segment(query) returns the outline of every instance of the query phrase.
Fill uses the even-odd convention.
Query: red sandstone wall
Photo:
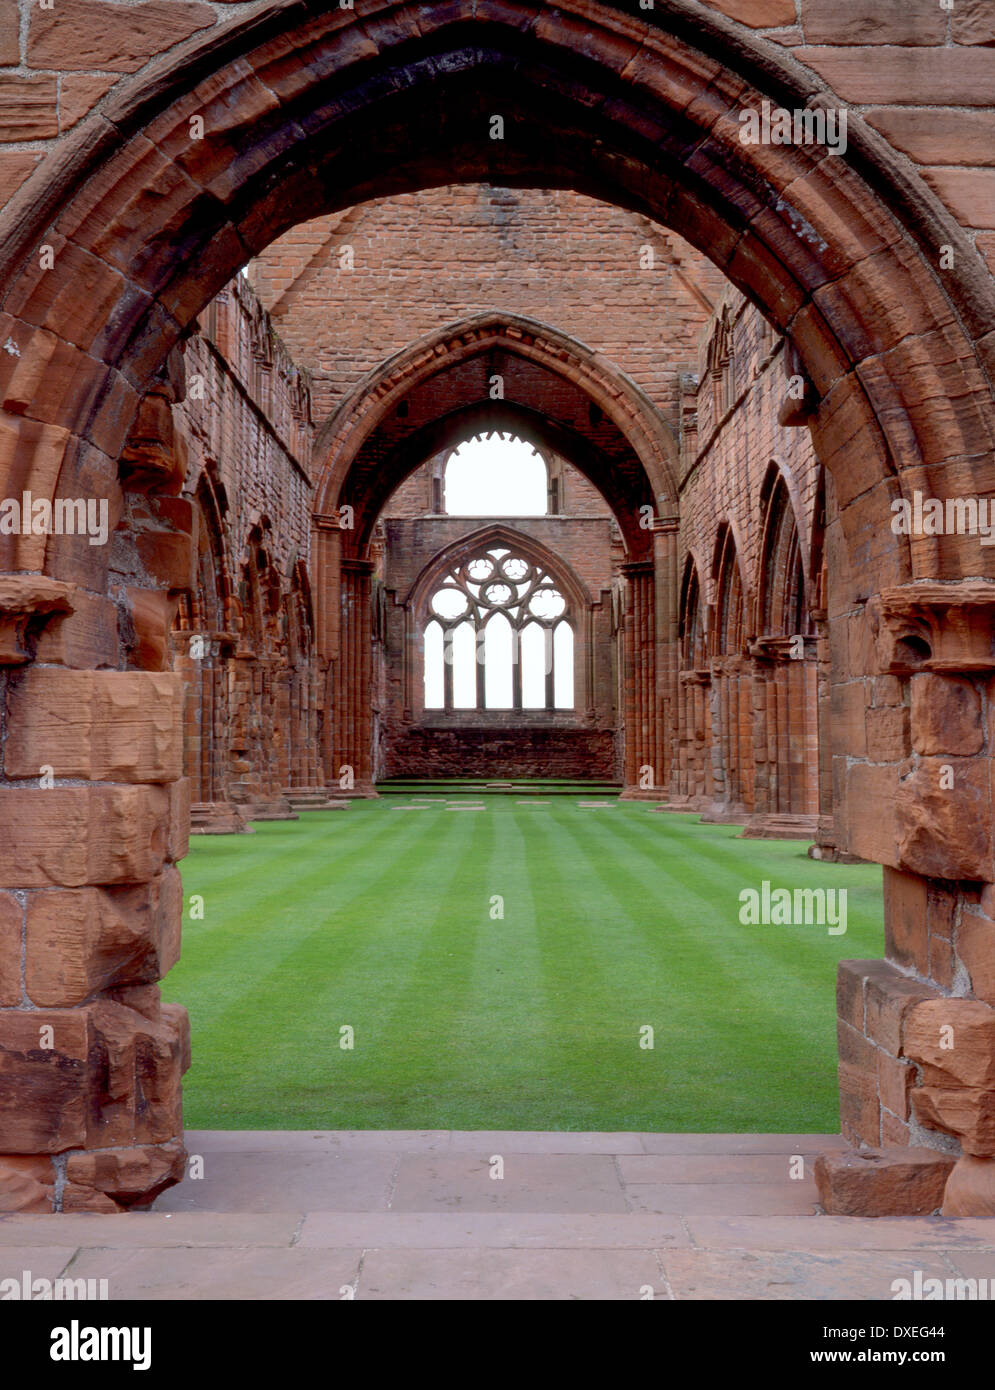
[[[471,313],[496,309],[539,319],[597,349],[633,378],[669,417],[676,408],[678,370],[693,359],[693,344],[723,283],[722,274],[678,237],[642,217],[570,192],[502,189],[469,184],[383,199],[295,228],[273,243],[250,267],[249,276],[292,352],[313,374],[315,419],[321,420],[365,374],[411,342]],[[654,269],[640,268],[645,247],[653,248]],[[344,249],[352,247],[352,269],[343,269]]]

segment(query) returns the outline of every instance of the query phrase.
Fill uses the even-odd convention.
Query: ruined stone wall
[[[292,361],[247,282],[239,276],[207,307],[185,349],[186,393],[176,412],[178,442],[188,459],[183,493],[197,506],[200,531],[195,589],[181,605],[171,640],[175,666],[186,678],[185,769],[191,778],[196,829],[227,829],[239,823],[228,802],[252,817],[289,812],[284,790],[318,784],[319,674],[314,664],[308,559],[312,487],[308,472],[312,431],[308,382]]]
[[[799,834],[813,834],[819,808],[816,628],[812,614],[820,612],[822,569],[821,473],[807,428],[778,422],[791,385],[801,409],[805,384],[799,375],[792,387],[793,368],[783,340],[744,299],[729,289],[700,338],[695,378],[686,379],[682,419],[682,477],[678,564],[685,583],[692,570],[698,586],[701,640],[697,657],[683,641],[678,659],[677,719],[673,723],[673,790],[679,804],[692,806],[715,818],[749,820],[750,833],[797,828]],[[787,583],[783,557],[764,549],[771,506],[765,483],[781,478],[797,535],[802,591],[797,631],[784,630],[764,612],[766,592]],[[720,562],[721,529],[727,527],[737,582],[736,639],[726,642],[721,630],[722,586],[730,577]]]
[[[670,419],[677,402],[677,372],[692,356],[697,334],[722,286],[722,274],[686,243],[649,219],[568,191],[503,189],[480,184],[442,188],[380,200],[296,227],[272,244],[249,268],[250,278],[292,352],[313,374],[315,419],[331,414],[353,386],[391,354],[447,324],[487,309],[515,313],[549,324],[595,348],[632,377]]]

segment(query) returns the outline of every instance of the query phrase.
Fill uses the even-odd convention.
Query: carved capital
[[[75,610],[72,600],[73,586],[47,577],[35,575],[1,575],[0,580],[0,666],[21,665],[33,660],[37,637],[47,625],[59,622]]]
[[[909,674],[923,670],[942,672],[985,671],[995,669],[995,584],[982,581],[966,581],[954,583],[926,582],[887,589],[867,602],[879,668],[891,674]]]

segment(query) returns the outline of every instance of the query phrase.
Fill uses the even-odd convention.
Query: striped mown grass
[[[183,958],[164,983],[164,997],[186,1004],[192,1019],[194,1061],[184,1084],[185,1122],[195,1128],[404,1128],[816,1132],[837,1129],[834,980],[837,960],[882,955],[881,869],[810,861],[801,842],[739,841],[737,827],[702,825],[695,816],[650,812],[644,803],[609,802],[602,810],[579,806],[588,794],[531,806],[508,796],[467,797],[485,808],[461,813],[440,800],[413,811],[408,797],[354,802],[347,812],[305,813],[298,822],[259,823],[253,836],[195,837],[183,869],[185,894],[204,897],[204,920],[185,920]],[[775,887],[847,888],[847,933],[833,936],[819,926],[744,926],[739,921],[740,891],[767,880]],[[354,1029],[354,1049],[339,1047],[342,1027]],[[644,1026],[654,1029],[654,1048],[639,1046]]]

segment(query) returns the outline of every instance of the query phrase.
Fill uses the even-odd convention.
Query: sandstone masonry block
[[[904,1055],[914,1060],[926,1063],[950,1077],[953,1083],[968,1087],[995,1088],[995,1009],[982,1002],[960,998],[934,998],[918,1002],[908,1011],[904,1031]]]
[[[51,11],[32,9],[26,61],[33,68],[132,72],[143,66],[147,59],[216,21],[214,13],[207,5],[195,3],[175,3],[171,0],[154,0],[128,7],[106,3],[101,0],[60,0]]]
[[[21,975],[23,912],[20,902],[10,893],[0,892],[0,1006],[14,1006],[20,1004],[22,996]]]
[[[58,134],[57,99],[57,80],[55,76],[18,77],[20,76],[0,76],[0,141],[11,142],[49,139]]]
[[[821,1155],[815,1160],[814,1175],[820,1202],[828,1215],[881,1216],[928,1215],[941,1206],[947,1180],[956,1160],[952,1156],[925,1148],[882,1148]]]
[[[0,822],[6,829],[0,844],[0,882],[23,888],[72,887],[146,882],[161,871],[166,846],[168,799],[166,788],[152,786],[132,787],[94,784],[88,787],[13,790],[0,787]]]
[[[8,697],[8,732],[4,767],[9,777],[38,777],[41,766],[50,765],[56,778],[80,778],[138,783],[174,781],[182,775],[182,679],[178,674],[105,671],[77,671],[32,667],[14,682]]]
[[[27,992],[33,1003],[44,1006],[78,1004],[94,993],[125,984],[153,983],[164,976],[178,959],[182,887],[178,871],[168,867],[159,877],[136,888],[106,890],[89,888],[31,893],[27,913]]]
[[[87,1010],[38,1011],[0,1010],[0,1152],[19,1154],[52,1153],[83,1144],[88,1113],[87,1086],[91,1036]]]
[[[995,1217],[995,1159],[984,1159],[964,1154],[957,1162],[950,1176],[945,1190],[942,1211],[943,1217]]]
[[[187,1152],[179,1140],[160,1145],[142,1145],[134,1147],[73,1153],[67,1158],[66,1173],[68,1180],[82,1188],[89,1188],[105,1194],[123,1208],[150,1204],[160,1192],[183,1179]]]

